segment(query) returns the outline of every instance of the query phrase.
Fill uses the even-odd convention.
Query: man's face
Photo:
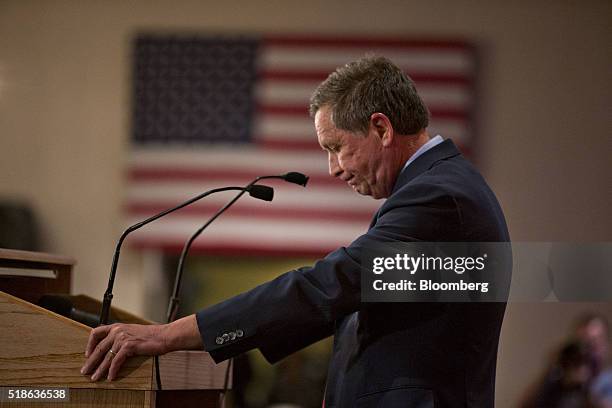
[[[349,184],[354,190],[363,195],[369,195],[376,199],[389,197],[392,186],[389,182],[389,178],[383,167],[383,149],[381,139],[376,132],[371,131],[364,135],[343,130],[336,128],[331,119],[331,110],[328,106],[324,106],[317,111],[315,118],[315,126],[319,144],[328,153],[329,169],[330,176],[338,177]]]
[[[607,359],[609,351],[609,340],[605,324],[599,319],[594,319],[586,325],[578,329],[576,334],[579,339],[589,344],[595,357],[599,363],[603,363]]]

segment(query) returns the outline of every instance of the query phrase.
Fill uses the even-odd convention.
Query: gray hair
[[[317,111],[324,106],[329,106],[332,111],[331,119],[337,128],[353,132],[367,132],[371,115],[377,112],[385,114],[389,119],[394,129],[401,134],[414,134],[427,127],[429,122],[429,112],[417,92],[413,81],[398,67],[386,58],[378,56],[367,56],[340,67],[318,86],[310,100],[310,114],[313,118]]]

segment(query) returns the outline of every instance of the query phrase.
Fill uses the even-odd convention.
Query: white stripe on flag
[[[263,105],[278,105],[301,106],[306,110],[311,96],[318,85],[321,81],[305,81],[264,79],[256,85],[256,99]],[[472,102],[471,91],[465,84],[427,84],[421,85],[417,84],[419,94],[430,109],[436,107],[464,109],[468,108]]]
[[[129,159],[129,164],[131,168],[146,167],[152,167],[161,168],[165,167],[178,168],[226,169],[246,171],[254,171],[260,175],[285,173],[289,171],[299,171],[306,174],[313,173],[327,173],[327,154],[322,151],[308,151],[291,154],[287,152],[262,149],[252,145],[212,145],[206,146],[194,146],[193,148],[165,146],[151,147],[141,147],[132,150]],[[309,122],[313,142],[317,143],[313,125]]]
[[[243,243],[247,246],[255,244],[273,249],[275,246],[305,248],[312,246],[316,248],[326,247],[332,250],[340,246],[348,245],[352,240],[365,233],[367,229],[367,222],[360,224],[353,222],[335,222],[331,221],[318,223],[307,220],[296,219],[295,221],[270,219],[262,217],[243,217],[235,216],[220,219],[209,228],[198,240],[202,244],[218,244],[222,242],[230,243],[234,245]],[[140,240],[153,240],[171,243],[182,243],[192,235],[203,222],[199,217],[182,217],[174,219],[163,219],[144,227],[136,232],[130,237],[130,241],[136,243]],[[134,223],[139,221],[132,217],[129,222]]]
[[[268,207],[272,206],[276,209],[285,209],[290,212],[291,208],[340,210],[347,209],[374,212],[383,202],[360,195],[348,187],[321,186],[314,188],[310,186],[303,188],[296,186],[279,186],[276,182],[274,200],[270,203],[265,203],[247,196],[241,198],[241,202],[248,202],[250,206]],[[128,186],[127,196],[129,204],[151,204],[160,203],[176,205],[207,190],[221,186],[241,185],[231,180],[220,180],[213,182],[153,181],[138,181]],[[237,192],[222,192],[202,199],[208,204],[221,206],[235,196]]]
[[[311,120],[307,117],[297,116],[288,116],[268,114],[261,114],[255,126],[255,133],[257,140],[266,141],[307,141],[312,140],[314,145],[316,145],[316,137],[314,133],[314,127]],[[432,118],[430,126],[430,135],[439,134],[446,138],[449,137],[458,143],[463,143],[467,141],[468,137],[468,133],[463,120],[447,119],[440,119]]]
[[[474,67],[470,55],[466,50],[458,49],[388,48],[365,47],[361,48],[350,48],[339,46],[316,47],[302,46],[275,46],[264,46],[258,62],[260,69],[266,69],[270,67],[275,70],[292,70],[301,71],[305,69],[331,72],[337,67],[358,59],[362,57],[369,51],[386,57],[402,68],[410,72],[443,73],[452,73],[467,74],[471,73]]]

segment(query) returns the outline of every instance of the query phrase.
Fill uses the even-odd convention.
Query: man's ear
[[[394,131],[389,119],[386,115],[382,113],[376,112],[371,115],[370,120],[370,131],[380,138],[383,146],[386,147],[390,146],[393,140]]]

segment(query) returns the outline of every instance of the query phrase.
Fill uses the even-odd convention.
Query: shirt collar
[[[417,150],[406,162],[402,170],[406,169],[414,160],[427,151],[436,146],[444,141],[444,140],[440,135],[436,135],[436,136],[430,139]]]

